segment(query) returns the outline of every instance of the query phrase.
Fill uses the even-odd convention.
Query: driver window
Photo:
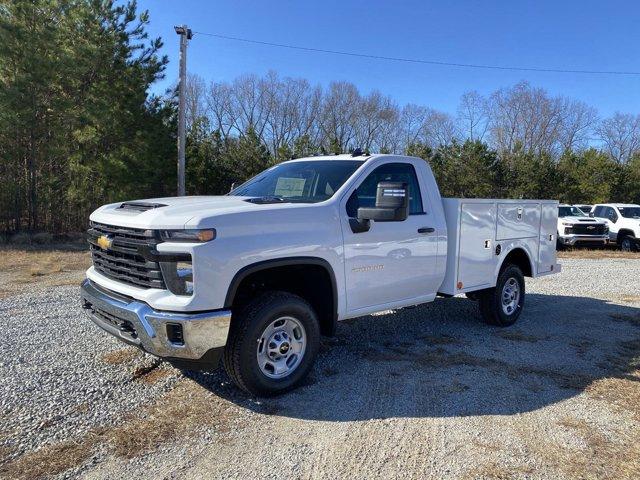
[[[356,218],[358,208],[363,207],[371,208],[375,207],[375,203],[378,183],[383,181],[400,182],[406,182],[408,185],[409,199],[409,215],[424,214],[418,181],[413,165],[406,163],[389,163],[378,167],[366,177],[366,178],[352,194],[347,202],[346,207],[347,215],[352,218]]]
[[[614,223],[616,222],[618,217],[616,212],[615,212],[613,208],[609,207],[607,210],[607,218]]]

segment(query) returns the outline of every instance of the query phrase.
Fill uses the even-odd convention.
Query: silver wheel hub
[[[269,324],[258,339],[257,352],[257,359],[259,367],[263,374],[270,378],[283,378],[291,374],[300,365],[306,349],[306,333],[301,322],[293,317],[286,316],[278,318]]]
[[[518,308],[520,297],[520,286],[518,282],[515,278],[511,277],[505,283],[502,290],[501,300],[503,312],[507,315],[511,315]]]

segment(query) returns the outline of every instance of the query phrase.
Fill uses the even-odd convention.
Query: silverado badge
[[[105,250],[109,249],[112,245],[113,241],[113,239],[105,235],[101,235],[97,240],[98,245],[104,250]]]

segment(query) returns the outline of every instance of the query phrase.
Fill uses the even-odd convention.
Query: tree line
[[[419,156],[430,162],[444,195],[554,198],[584,203],[608,200],[640,202],[640,116],[618,113],[602,120],[593,107],[570,98],[554,96],[523,81],[485,96],[473,91],[464,94],[454,114],[419,105],[399,105],[390,97],[376,91],[364,94],[348,81],[334,82],[324,88],[305,79],[283,78],[272,72],[263,76],[245,75],[229,82],[207,82],[193,74],[187,80],[187,194],[225,194],[231,186],[276,163],[301,156],[347,152],[359,147],[367,152],[406,153]],[[162,40],[149,38],[146,28],[150,20],[148,11],[139,12],[135,1],[119,2],[104,0],[8,0],[0,5],[0,183],[0,232],[45,231],[55,233],[84,230],[90,211],[107,202],[172,195],[176,193],[176,88],[159,95],[149,94],[151,86],[163,77],[168,60],[160,54]]]

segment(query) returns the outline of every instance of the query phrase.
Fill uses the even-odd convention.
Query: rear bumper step
[[[101,328],[124,342],[141,348],[149,353],[166,359],[201,360],[211,351],[215,349],[220,350],[226,344],[232,313],[228,310],[212,311],[192,314],[160,311],[155,310],[145,303],[132,299],[128,301],[122,298],[114,298],[95,286],[90,280],[86,279],[81,285],[81,303],[91,320]]]

